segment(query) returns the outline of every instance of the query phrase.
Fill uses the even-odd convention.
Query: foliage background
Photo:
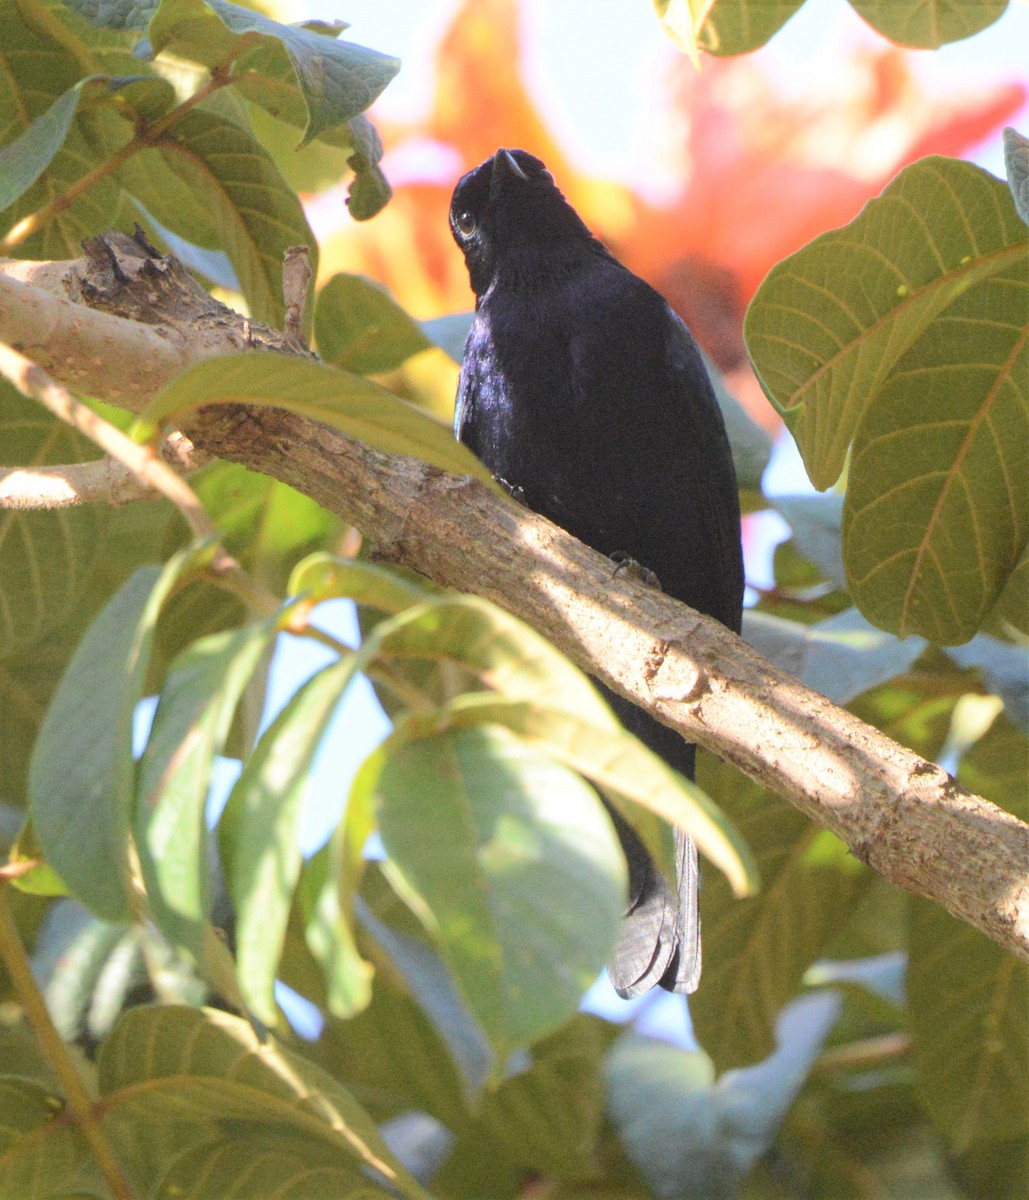
[[[1026,1189],[1029,1154],[1029,985],[1024,967],[932,905],[898,894],[861,867],[834,838],[718,762],[705,761],[700,780],[754,849],[764,888],[741,902],[711,867],[704,887],[705,973],[688,1032],[682,1002],[661,996],[618,1010],[595,988],[589,1012],[572,1013],[600,963],[616,916],[620,869],[588,791],[559,761],[490,724],[423,737],[387,685],[398,675],[447,711],[510,663],[533,662],[510,696],[575,696],[578,712],[589,707],[575,672],[496,611],[444,599],[368,567],[302,559],[312,551],[354,550],[354,533],[282,485],[218,463],[197,477],[197,491],[246,570],[274,595],[362,596],[367,640],[356,662],[332,646],[317,669],[275,618],[262,619],[206,579],[207,550],[188,547],[176,514],[165,504],[4,518],[3,835],[13,844],[29,792],[36,830],[21,831],[15,859],[43,850],[77,901],[40,870],[10,905],[61,1033],[96,1061],[82,1069],[104,1099],[104,1131],[140,1194],[343,1196],[395,1192],[449,1196],[1017,1197]],[[839,81],[810,94],[788,87],[770,54],[691,63],[669,51],[645,115],[647,152],[614,182],[583,171],[524,75],[523,10],[509,0],[452,5],[425,75],[431,100],[421,116],[378,120],[395,197],[372,221],[349,222],[335,181],[361,152],[357,208],[383,198],[363,129],[293,150],[306,118],[291,90],[271,118],[254,88],[243,118],[226,92],[196,110],[163,175],[127,167],[10,251],[28,257],[74,257],[81,236],[134,217],[118,187],[143,199],[154,238],[169,224],[200,247],[172,243],[236,304],[221,224],[189,197],[213,195],[204,146],[256,135],[269,151],[259,182],[279,190],[268,225],[249,219],[230,265],[255,315],[278,319],[277,264],[283,245],[306,236],[298,189],[320,244],[315,340],[322,357],[448,419],[458,366],[448,353],[470,294],[445,218],[455,177],[503,144],[541,154],[587,221],[679,307],[753,421],[736,427],[751,551],[760,550],[773,509],[786,533],[757,589],[750,638],[801,676],[1003,806],[1026,816],[1025,656],[1015,646],[1017,596],[960,648],[875,631],[853,610],[841,548],[842,486],[817,496],[763,495],[764,431],[781,427],[748,363],[742,317],[767,271],[822,232],[850,221],[905,165],[931,154],[962,156],[1025,107],[1026,86],[1015,78],[954,79],[930,101],[915,57],[871,36],[837,48]],[[9,977],[2,1038],[0,1182],[10,1196],[106,1194],[74,1123],[52,1120],[63,1093],[33,1047]],[[518,889],[483,874],[508,911],[470,951],[462,928],[468,897],[446,889],[456,843],[445,842],[432,879],[418,873],[451,804],[456,818],[514,777],[531,779],[535,807],[501,812],[551,870]],[[407,733],[357,773],[344,825],[309,859],[296,852],[305,802],[334,830],[345,792],[337,759],[310,775],[323,743],[361,747],[367,700],[331,715],[362,665]],[[59,151],[15,214],[34,211],[118,143],[101,83],[68,114]],[[65,41],[44,70],[8,53],[1,143],[7,144],[82,74]],[[68,462],[87,452],[76,437],[4,389],[4,455],[10,462]],[[167,48],[211,64],[227,36],[184,3],[165,5]],[[152,921],[132,922],[120,876],[128,831],[140,850]],[[73,27],[111,74],[130,72],[133,40]],[[216,993],[245,1004],[283,1040],[263,1046],[246,1022],[193,1007]],[[235,916],[205,862],[205,820],[230,795],[216,832]],[[57,5],[2,2],[4,29],[52,27]],[[217,173],[227,220],[252,211],[249,176]],[[283,981],[314,1005],[303,1041],[282,1021]],[[549,927],[533,908],[566,909],[562,878],[583,871],[569,928]],[[389,859],[359,868],[352,853],[378,819]],[[534,967],[519,965],[514,929],[540,937]],[[131,102],[159,113],[169,97],[151,80]],[[554,69],[570,79],[591,42],[586,34]],[[42,717],[77,644],[77,658],[28,760]],[[148,739],[137,700],[162,694]],[[273,695],[265,706],[267,651],[277,639]],[[425,791],[447,772],[462,782],[455,795]],[[354,275],[384,283],[408,317]],[[235,968],[212,928],[232,927]],[[281,60],[252,60],[281,86]],[[610,92],[626,95],[631,82],[620,62]],[[468,652],[485,629],[492,659]],[[413,648],[429,657],[422,671],[404,665]],[[95,821],[68,824],[88,798]]]

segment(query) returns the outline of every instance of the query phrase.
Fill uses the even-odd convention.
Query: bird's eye
[[[466,211],[458,214],[455,219],[455,226],[459,234],[465,238],[471,237],[475,232],[477,225],[476,219],[472,213]]]

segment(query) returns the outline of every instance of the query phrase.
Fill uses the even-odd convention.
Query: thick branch
[[[959,786],[946,774],[770,664],[719,624],[624,576],[614,577],[610,563],[543,519],[517,508],[471,480],[449,477],[408,459],[382,455],[317,423],[281,412],[254,409],[246,420],[210,409],[188,431],[199,447],[287,482],[361,529],[384,557],[417,569],[441,584],[486,596],[537,628],[579,665],[680,732],[712,750],[838,834],[857,856],[900,887],[929,897],[1027,960],[1029,953],[1029,827]],[[252,342],[250,329],[241,318],[225,321],[191,360]],[[97,393],[137,408],[141,397],[113,396],[97,379]],[[5,337],[4,280],[0,276],[0,338]],[[84,383],[50,364],[74,388]],[[171,325],[184,335],[190,327],[175,317]],[[146,382],[149,391],[161,371],[154,371]],[[171,373],[186,365],[180,354]]]

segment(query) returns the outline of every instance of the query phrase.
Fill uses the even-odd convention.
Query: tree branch
[[[376,545],[378,556],[414,568],[443,585],[484,595],[535,627],[585,670],[686,736],[713,751],[841,837],[854,853],[895,885],[933,900],[1029,961],[1029,826],[956,784],[946,773],[802,685],[714,621],[613,571],[610,562],[537,515],[519,509],[474,481],[448,476],[413,460],[381,454],[318,423],[276,410],[249,409],[247,421],[212,408],[199,413],[188,434],[204,450],[274,476],[355,525]],[[205,342],[205,354],[191,347],[191,360],[238,347],[252,338],[244,319],[237,317]],[[137,410],[157,387],[164,359],[137,396],[100,394]],[[80,348],[66,363],[72,387]],[[6,337],[4,299],[0,290],[0,338]],[[189,330],[173,318],[169,337]],[[172,374],[186,365],[180,353]]]

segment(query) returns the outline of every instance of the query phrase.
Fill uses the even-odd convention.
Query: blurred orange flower
[[[678,310],[756,418],[769,425],[777,423],[747,368],[741,329],[745,306],[769,268],[819,234],[849,221],[905,164],[930,153],[959,155],[996,130],[1027,98],[1023,85],[1006,81],[970,94],[930,97],[913,72],[909,53],[888,45],[857,49],[841,62],[830,87],[814,95],[785,95],[768,60],[757,54],[735,59],[705,59],[700,73],[684,58],[675,60],[651,125],[661,132],[661,173],[676,181],[670,199],[657,205],[625,185],[591,180],[574,170],[531,100],[523,82],[521,25],[518,0],[463,0],[436,52],[436,89],[430,113],[415,126],[382,128],[388,153],[396,158],[419,147],[435,167],[422,182],[403,185],[384,213],[369,224],[345,227],[327,240],[322,260],[327,269],[361,272],[381,281],[418,317],[470,309],[472,300],[461,258],[451,240],[446,214],[456,178],[502,146],[520,146],[545,160],[570,201],[623,261],[661,291]]]

